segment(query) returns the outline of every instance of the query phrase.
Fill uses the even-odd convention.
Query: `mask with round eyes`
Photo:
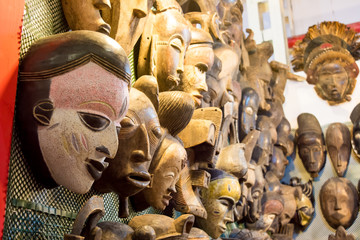
[[[259,99],[258,95],[254,89],[250,88],[246,88],[242,90],[242,97],[238,112],[239,116],[238,127],[239,140],[241,141],[251,130],[256,129],[256,122],[257,114],[259,106]]]
[[[326,133],[326,143],[327,149],[329,153],[331,161],[336,172],[339,177],[343,177],[346,172],[351,152],[350,136],[350,132],[346,125],[339,123],[334,123],[328,126]]]
[[[238,202],[241,193],[240,186],[238,179],[234,176],[227,173],[221,170],[215,169],[207,169],[211,176],[210,185],[209,183],[208,189],[202,189],[200,194],[202,202],[207,212],[207,220],[196,216],[195,222],[196,226],[204,230],[210,237],[214,238],[218,238],[226,229],[226,224],[234,221],[234,207],[236,202]]]
[[[189,45],[191,39],[190,26],[183,16],[181,8],[175,0],[171,0],[169,1],[157,1],[156,10],[151,12],[145,26],[141,39],[139,57],[137,69],[138,76],[147,75],[152,75],[157,79],[160,92],[172,90],[175,87],[179,85],[180,80],[180,76],[184,71],[184,64],[185,52]]]
[[[69,26],[73,30],[88,30],[100,32],[109,35],[110,33],[110,28],[111,28],[109,24],[105,22],[101,15],[101,11],[110,11],[111,7],[110,0],[87,0],[83,1],[71,0],[62,0],[62,5],[65,17]]]
[[[350,181],[345,178],[339,177],[334,177],[329,179],[325,182],[321,188],[320,193],[320,204],[322,213],[325,219],[331,227],[335,229],[342,225],[346,229],[351,226],[356,218],[358,213],[359,208],[358,193],[354,185]]]
[[[162,132],[157,114],[153,105],[146,95],[133,87],[130,92],[130,103],[128,112],[121,122],[121,128],[118,134],[119,146],[118,150],[114,159],[107,159],[109,166],[105,171],[101,178],[94,184],[95,189],[101,192],[108,192],[112,191],[124,198],[133,195],[146,187],[150,184],[151,177],[148,171],[152,158],[156,150],[160,143],[162,136]]]

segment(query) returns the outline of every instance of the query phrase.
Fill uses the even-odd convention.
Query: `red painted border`
[[[0,28],[0,64],[1,68],[0,77],[0,238],[2,239],[4,225],[4,221],[8,175],[12,131],[15,102],[18,66],[22,19],[24,8],[24,0],[12,0],[8,1],[0,1],[0,22],[2,26]]]
[[[290,38],[288,38],[288,47],[291,48],[292,48],[296,41],[298,40],[302,40],[304,38],[305,34],[303,35],[294,36]],[[358,34],[360,31],[360,22],[355,22],[357,23],[347,24],[348,28],[349,27],[356,31]]]

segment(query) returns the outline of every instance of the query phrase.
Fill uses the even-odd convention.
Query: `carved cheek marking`
[[[74,133],[72,133],[71,138],[72,144],[75,150],[79,153],[79,147],[77,139]]]
[[[62,143],[63,147],[68,154],[70,155],[69,147],[68,142],[65,137],[64,134],[61,134]]]
[[[88,150],[88,146],[87,141],[84,135],[82,134],[80,134],[81,141],[83,145],[86,150],[87,152]]]

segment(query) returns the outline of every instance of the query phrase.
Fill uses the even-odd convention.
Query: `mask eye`
[[[108,127],[110,123],[110,121],[106,118],[102,116],[95,114],[82,112],[78,112],[79,117],[85,126],[87,126],[90,130],[95,131],[101,131]]]

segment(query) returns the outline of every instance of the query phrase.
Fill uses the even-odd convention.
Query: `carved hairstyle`
[[[31,46],[19,67],[19,78],[17,104],[17,120],[19,128],[22,134],[20,136],[23,143],[33,143],[31,144],[23,144],[24,153],[27,157],[36,177],[47,187],[51,188],[57,186],[51,177],[45,164],[40,150],[37,132],[37,128],[39,119],[50,120],[53,108],[49,96],[51,82],[51,78],[71,71],[91,61],[128,83],[129,88],[131,76],[129,63],[125,52],[117,42],[104,34],[92,31],[82,30],[53,35],[39,40]],[[34,107],[45,100],[48,104],[41,106],[46,108],[43,112],[43,117],[34,112]]]

